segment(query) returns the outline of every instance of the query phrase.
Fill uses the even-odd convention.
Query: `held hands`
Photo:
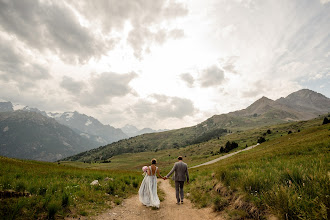
[[[164,178],[163,176],[163,180],[166,180],[167,179],[166,175]]]

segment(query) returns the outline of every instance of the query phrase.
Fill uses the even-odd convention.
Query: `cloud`
[[[177,97],[166,96],[166,95],[153,94],[147,99],[142,99],[134,105],[129,108],[129,112],[136,114],[140,118],[151,118],[155,120],[161,120],[165,119],[172,118],[182,119],[183,117],[192,115],[196,111],[192,101],[188,99]]]
[[[152,44],[163,44],[166,40],[171,38],[176,39],[184,36],[183,29],[171,28],[171,22],[180,17],[187,15],[188,11],[185,5],[171,0],[145,0],[132,1],[130,0],[123,0],[119,1],[113,0],[97,0],[99,1],[90,0],[86,1],[71,1],[70,4],[72,4],[88,22],[95,25],[100,24],[103,33],[107,34],[113,31],[122,31],[128,23],[131,27],[127,37],[127,43],[133,48],[135,56],[140,59],[142,58],[144,53],[148,53]]]
[[[61,87],[74,94],[79,94],[85,87],[86,86],[84,82],[75,80],[73,78],[66,76],[64,76],[60,84]]]
[[[44,66],[34,62],[27,57],[22,54],[17,50],[11,46],[11,42],[5,40],[0,38],[0,52],[1,50],[0,57],[0,80],[7,82],[14,82],[19,85],[21,89],[32,87],[37,82],[41,80],[45,80],[51,77],[48,71]]]
[[[238,59],[238,56],[231,56],[229,57],[225,60],[222,59],[221,61],[222,65],[222,68],[224,71],[236,74],[239,72],[236,70],[236,66],[235,66]]]
[[[221,85],[224,81],[224,71],[219,68],[215,65],[212,66],[206,69],[202,70],[201,75],[199,79],[201,86],[202,87],[206,88],[207,87],[217,86]]]
[[[151,31],[150,28],[144,27],[137,27],[130,31],[130,32],[127,39],[128,44],[134,49],[134,54],[136,58],[141,59],[145,53],[149,53],[150,51],[150,47],[155,44],[157,44],[161,45],[166,41],[169,39],[175,39],[180,38],[184,36],[184,31],[179,29],[175,29],[167,31],[166,29],[160,29],[154,32]]]
[[[92,33],[92,31],[80,25],[77,17],[69,7],[59,1],[53,2],[41,1],[0,0],[0,29],[16,37],[21,41],[27,44],[28,46],[43,52],[48,50],[57,55],[67,62],[74,63],[78,62],[83,63],[87,61],[92,57],[97,57],[105,53],[109,48],[111,42],[103,40],[99,37]]]
[[[73,78],[66,76],[63,77],[60,86],[66,90],[72,95],[74,96],[74,101],[84,106],[95,107],[104,104],[108,104],[112,98],[117,97],[123,97],[129,94],[135,94],[134,90],[130,87],[129,83],[135,78],[137,77],[137,74],[133,72],[121,74],[112,72],[103,72],[103,73],[96,75],[91,76],[86,82],[74,80]]]
[[[184,81],[188,87],[192,88],[194,84],[194,80],[195,81],[193,77],[190,73],[184,73],[180,75],[180,79]]]
[[[326,4],[330,2],[330,0],[320,0],[321,5],[322,4]]]

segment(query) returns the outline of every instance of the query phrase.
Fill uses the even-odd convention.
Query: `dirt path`
[[[189,168],[195,168],[206,165],[212,164],[216,162],[232,156],[241,152],[246,151],[252,149],[257,146],[259,145],[257,144],[258,145],[254,145],[241,150],[237,151],[233,153],[228,154],[215,159],[204,163],[202,164],[191,167]]]
[[[160,203],[160,208],[156,210],[153,210],[149,207],[142,205],[139,200],[137,195],[123,201],[121,205],[115,207],[98,216],[91,218],[94,219],[101,220],[105,219],[114,220],[124,219],[130,220],[134,219],[139,220],[159,219],[166,220],[174,219],[187,220],[199,220],[203,219],[207,220],[216,219],[222,220],[223,218],[215,213],[209,208],[205,208],[201,209],[194,208],[190,201],[186,198],[183,205],[177,205],[175,195],[175,189],[170,186],[169,180],[164,181],[160,179],[158,181],[159,186],[165,193],[165,200]]]

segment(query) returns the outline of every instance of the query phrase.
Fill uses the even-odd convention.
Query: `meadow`
[[[0,198],[0,219],[56,219],[63,218],[67,216],[73,217],[78,216],[90,216],[121,203],[122,200],[132,194],[136,194],[142,178],[141,172],[100,170],[94,170],[77,168],[55,163],[51,163],[32,161],[12,159],[0,157],[0,190],[3,198]],[[98,180],[100,184],[93,186],[89,184],[94,180]],[[14,192],[14,195],[8,195],[8,192]],[[24,191],[26,196],[21,196]]]
[[[213,206],[215,211],[221,211],[231,219],[252,218],[261,218],[271,213],[281,219],[329,219],[329,213],[330,201],[329,170],[330,158],[329,154],[330,146],[330,125],[321,125],[321,120],[316,120],[319,125],[305,129],[300,132],[289,134],[263,143],[254,149],[239,154],[235,156],[206,167],[202,167],[191,170],[192,182],[188,187],[190,194],[190,198],[198,207]]]
[[[330,125],[322,125],[323,116],[312,120],[286,123],[243,131],[236,131],[225,136],[183,148],[118,155],[111,158],[111,163],[95,163],[89,164],[85,163],[65,162],[66,164],[74,166],[83,166],[95,169],[101,169],[140,170],[142,166],[148,164],[150,159],[154,157],[158,159],[158,164],[164,176],[171,169],[178,155],[182,155],[190,167],[213,159],[223,155],[219,150],[227,141],[236,141],[240,146],[231,152],[256,144],[259,137],[264,137],[266,141],[255,148],[211,165],[190,169],[191,183],[185,190],[189,193],[189,197],[196,206],[201,207],[212,206],[215,211],[221,212],[230,219],[255,218],[261,219],[270,214],[274,215],[281,219],[329,219],[329,173]]]
[[[172,167],[178,155],[182,155],[190,167],[216,158],[226,154],[220,152],[220,148],[225,145],[227,141],[235,141],[239,146],[230,152],[233,152],[255,144],[260,137],[264,137],[265,141],[252,150],[243,152],[214,164],[189,170],[191,178],[191,183],[185,187],[190,199],[198,207],[211,207],[229,219],[242,219],[246,218],[261,219],[270,214],[274,215],[281,219],[329,219],[329,173],[330,125],[322,125],[323,116],[309,121],[293,122],[241,131],[233,131],[224,136],[215,137],[208,141],[184,147],[118,155],[112,157],[104,163],[104,160],[94,161],[89,163],[85,162],[62,161],[58,163],[51,163],[12,159],[0,157],[0,191],[26,192],[30,196],[13,197],[0,200],[0,215],[2,219],[62,218],[67,217],[92,216],[96,214],[121,203],[123,199],[137,193],[142,178],[141,167],[150,164],[151,158],[157,158],[162,175],[166,174]],[[89,185],[94,180],[99,180],[100,185],[94,186]],[[159,192],[162,201],[164,193]]]

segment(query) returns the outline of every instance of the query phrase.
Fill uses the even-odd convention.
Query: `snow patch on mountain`
[[[90,126],[88,125],[92,124],[92,122],[89,118],[85,124],[86,126]]]

